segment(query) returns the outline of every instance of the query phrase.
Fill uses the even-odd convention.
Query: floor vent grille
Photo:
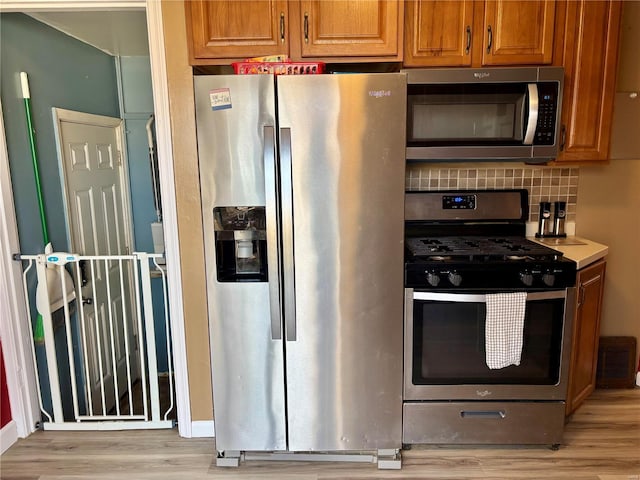
[[[598,361],[596,379],[596,388],[632,388],[635,387],[636,337],[616,336],[604,336],[599,339]]]

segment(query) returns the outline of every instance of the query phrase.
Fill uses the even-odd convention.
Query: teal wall
[[[150,61],[149,57],[137,56],[133,57],[118,57],[122,90],[122,116],[125,120],[128,162],[131,185],[131,197],[135,242],[135,250],[149,252],[154,251],[150,224],[158,220],[155,208],[152,183],[151,164],[146,124],[153,112],[153,102]],[[168,366],[163,297],[163,286],[161,278],[153,278],[151,283],[153,300],[158,364],[158,372],[168,372]],[[151,128],[155,132],[155,124]]]
[[[62,193],[51,109],[55,107],[120,118],[115,63],[112,57],[20,13],[0,14],[0,91],[21,247],[23,253],[31,254],[43,252],[43,241],[39,219],[36,192],[19,78],[20,71],[28,72],[34,125],[48,228],[50,239],[56,250],[68,250]]]
[[[39,212],[19,75],[23,71],[28,74],[41,180],[50,240],[57,251],[68,250],[63,198],[57,155],[52,113],[54,107],[125,119],[135,242],[135,250],[153,252],[150,223],[156,219],[152,190],[148,147],[145,124],[153,110],[149,57],[125,57],[117,59],[93,47],[81,42],[20,13],[0,13],[0,94],[19,233],[21,254],[33,254],[42,252],[44,247],[39,217]],[[164,332],[164,311],[162,301],[162,285],[158,279],[152,282],[156,331]],[[159,338],[159,371],[167,371],[165,341]],[[49,407],[47,375],[40,375],[45,407]],[[123,93],[123,113],[119,104],[117,60],[119,62]],[[63,329],[56,329],[56,343],[64,346]],[[43,353],[39,347],[37,354],[40,373],[44,371]],[[62,378],[63,390],[70,390],[69,378]],[[29,279],[30,291],[35,291],[35,274]],[[65,399],[65,417],[69,417],[69,402]],[[60,363],[65,364],[66,358],[59,358]],[[31,315],[35,320],[35,305]]]
[[[150,224],[157,221],[153,195],[151,168],[146,124],[153,112],[153,102],[150,61],[149,57],[137,56],[135,57],[119,57],[120,73],[122,88],[122,117],[125,121],[125,126],[129,172],[131,183],[131,192],[132,213],[134,221],[135,250],[139,251],[153,252],[153,245]]]
[[[21,253],[32,254],[43,252],[44,245],[26,122],[24,102],[20,85],[20,71],[28,74],[31,97],[33,126],[35,133],[42,190],[44,199],[49,238],[55,250],[64,251],[68,248],[62,189],[58,163],[52,112],[53,107],[115,117],[120,117],[115,63],[112,57],[20,13],[0,14],[0,93],[20,243]],[[63,329],[55,328],[55,335],[65,418],[72,417],[71,389],[67,356],[60,353],[67,347]],[[45,409],[51,411],[48,376],[44,374],[46,362],[43,347],[38,344],[36,352]],[[28,278],[30,292],[35,292],[35,274]],[[35,300],[31,298],[32,319],[36,319]],[[74,348],[77,357],[78,338],[74,331]],[[60,323],[59,312],[54,315],[54,326]],[[83,385],[83,379],[79,377],[75,380]]]

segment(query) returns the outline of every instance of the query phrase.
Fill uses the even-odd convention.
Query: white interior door
[[[73,252],[82,255],[125,255],[130,253],[131,238],[129,193],[124,157],[122,119],[100,116],[54,108],[54,114],[64,186],[71,247]],[[91,386],[87,391],[87,400],[92,406],[94,415],[106,415],[115,405],[117,399],[127,392],[128,384],[138,378],[139,372],[135,338],[134,306],[132,272],[128,262],[98,260],[84,265],[82,295],[83,299],[91,298],[92,303],[83,303],[80,319],[83,345],[86,349],[85,381]],[[131,352],[127,355],[127,342]]]

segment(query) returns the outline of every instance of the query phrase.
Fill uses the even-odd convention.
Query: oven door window
[[[472,303],[462,302],[414,300],[412,381],[416,385],[502,384],[554,385],[559,381],[564,313],[564,299],[548,299],[527,302],[523,335],[523,347],[520,366],[511,365],[505,368],[492,370],[487,367],[485,357],[485,328],[486,306],[484,302]]]

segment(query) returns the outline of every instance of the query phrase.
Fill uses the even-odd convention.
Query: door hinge
[[[117,164],[118,166],[122,166],[122,154],[120,150],[117,150]]]

